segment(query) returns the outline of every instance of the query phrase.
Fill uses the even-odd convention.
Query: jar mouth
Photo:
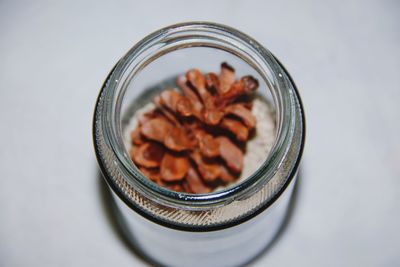
[[[103,102],[102,110],[103,114],[102,121],[104,135],[115,155],[114,164],[118,165],[127,181],[131,185],[142,194],[164,205],[191,210],[201,210],[206,207],[224,205],[233,201],[247,198],[273,177],[278,170],[288,151],[288,145],[293,137],[295,123],[293,116],[296,107],[293,93],[288,89],[291,84],[286,72],[281,67],[272,54],[252,38],[238,31],[227,26],[206,22],[191,22],[172,25],[157,31],[147,36],[137,44],[118,62],[105,83],[100,94]],[[135,76],[149,64],[158,58],[169,52],[190,47],[209,47],[224,50],[237,56],[248,64],[258,72],[271,92],[275,103],[277,122],[275,142],[268,156],[257,170],[243,181],[231,187],[206,194],[192,194],[173,191],[159,186],[151,181],[141,173],[131,161],[123,142],[122,126],[120,121],[121,103],[128,84],[133,80]]]

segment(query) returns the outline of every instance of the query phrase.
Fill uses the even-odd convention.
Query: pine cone
[[[226,185],[237,179],[243,168],[243,148],[251,133],[255,129],[256,119],[251,112],[253,96],[253,92],[258,88],[258,81],[251,76],[244,76],[239,80],[235,80],[235,70],[226,63],[222,63],[220,75],[209,73],[204,76],[198,69],[189,70],[186,75],[178,78],[176,83],[181,90],[166,89],[154,98],[155,109],[142,115],[138,120],[138,125],[131,134],[132,143],[131,158],[139,167],[143,174],[156,183],[172,190],[193,193],[208,193],[220,185]]]

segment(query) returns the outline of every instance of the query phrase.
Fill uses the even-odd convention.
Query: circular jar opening
[[[117,64],[107,79],[99,96],[94,119],[94,139],[97,156],[108,183],[126,203],[152,219],[171,222],[177,224],[204,226],[219,224],[244,217],[272,199],[285,187],[300,159],[304,136],[303,121],[301,105],[293,85],[287,73],[275,59],[272,54],[255,41],[246,35],[226,26],[210,23],[197,22],[174,25],[160,30],[148,36],[131,49]],[[221,62],[227,62],[235,68],[237,77],[252,75],[259,81],[258,98],[268,106],[273,122],[272,137],[268,145],[263,148],[257,147],[257,142],[249,148],[257,148],[262,158],[249,170],[244,171],[238,182],[207,194],[192,194],[173,191],[159,186],[143,175],[132,161],[129,154],[130,144],[129,133],[135,125],[134,115],[148,104],[156,93],[168,86],[174,87],[176,77],[193,68],[197,68],[205,72],[218,72]],[[225,209],[225,216],[201,221],[201,212],[216,213],[219,209]],[[188,223],[174,219],[172,215],[177,212],[186,213],[192,220]],[[161,217],[159,210],[167,210],[172,213]],[[245,152],[245,157],[254,153],[252,149]],[[256,128],[256,137],[262,130]]]

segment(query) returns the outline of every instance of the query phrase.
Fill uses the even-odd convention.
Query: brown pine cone
[[[138,120],[138,124],[131,134],[132,143],[131,158],[139,167],[143,174],[156,183],[171,190],[197,194],[208,193],[220,185],[226,185],[236,180],[243,169],[243,148],[251,133],[255,129],[256,119],[251,111],[253,93],[258,87],[258,81],[251,76],[245,76],[236,81],[235,70],[226,63],[221,63],[221,74],[209,73],[204,75],[197,69],[192,69],[177,79],[177,84],[180,90],[166,89],[154,98],[155,109],[142,115]]]

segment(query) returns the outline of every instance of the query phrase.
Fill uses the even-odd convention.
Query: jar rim
[[[296,108],[299,108],[303,116],[301,103],[292,80],[286,71],[271,53],[256,41],[247,35],[228,26],[207,22],[188,22],[169,26],[154,32],[143,39],[132,48],[128,52],[116,65],[105,82],[99,96],[96,107],[93,132],[95,141],[97,131],[102,131],[115,155],[116,162],[131,185],[138,191],[146,196],[154,199],[164,205],[191,210],[202,210],[227,204],[235,200],[247,197],[272,178],[278,170],[287,153],[287,147],[293,137],[293,129],[295,122],[293,116]],[[251,63],[265,80],[266,84],[270,83],[269,89],[276,88],[275,97],[279,97],[281,101],[281,106],[276,105],[281,113],[278,119],[278,132],[273,146],[268,156],[257,170],[243,181],[233,186],[219,191],[206,194],[191,194],[172,191],[159,186],[152,182],[136,169],[125,153],[120,152],[125,150],[121,142],[122,135],[118,126],[118,111],[120,96],[116,90],[118,86],[123,86],[121,80],[122,74],[127,74],[127,70],[133,60],[138,60],[138,56],[149,48],[153,48],[166,40],[178,37],[182,39],[190,35],[181,35],[191,33],[191,39],[194,31],[205,38],[217,35],[233,45],[240,45],[253,54]],[[103,102],[109,104],[101,106],[103,128],[99,129],[96,123],[96,115],[99,111],[99,104],[101,97]],[[104,164],[104,158],[100,154],[96,140],[94,144],[100,165]],[[135,66],[137,71],[146,66]],[[300,161],[302,148],[296,161]],[[300,107],[294,104],[295,100],[299,101]],[[289,87],[293,88],[296,93],[290,92]],[[113,179],[109,179],[108,184],[113,183]],[[273,75],[266,78],[267,73]],[[133,76],[134,71],[128,74]],[[193,42],[191,46],[197,46]],[[303,147],[304,141],[300,141]],[[304,118],[302,124],[304,128]]]

